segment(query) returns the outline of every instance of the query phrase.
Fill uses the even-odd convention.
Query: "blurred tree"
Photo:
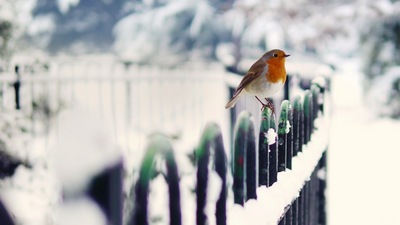
[[[35,3],[36,0],[0,0],[0,62],[4,64],[5,69],[9,69],[8,66],[12,57],[17,50],[23,48],[20,41],[25,31],[26,25],[30,19],[30,11]]]
[[[11,49],[10,42],[11,37],[12,39],[13,26],[11,22],[5,20],[1,21],[0,19],[0,58],[5,61],[6,61],[10,60],[12,51]]]
[[[45,49],[51,53],[65,52],[70,53],[83,53],[90,52],[109,51],[114,39],[112,33],[113,28],[116,22],[127,13],[132,11],[132,4],[136,1],[124,0],[92,0],[78,1],[80,0],[70,1],[38,0],[33,10],[33,19],[28,30],[27,38],[34,44]],[[47,24],[45,27],[43,24]]]
[[[378,76],[383,76],[385,72],[388,68],[396,65],[400,65],[400,15],[391,15],[386,17],[381,20],[376,20],[370,28],[362,34],[361,38],[363,46],[368,49],[364,65],[364,71],[369,81],[373,79]]]
[[[400,15],[395,13],[388,15],[379,20],[375,20],[370,27],[361,34],[362,47],[366,50],[363,69],[366,76],[365,83],[365,90],[368,97],[367,101],[374,105],[378,114],[395,118],[400,118]]]

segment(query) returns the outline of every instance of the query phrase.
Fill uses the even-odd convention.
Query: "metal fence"
[[[203,135],[189,134],[194,138],[202,136],[195,150],[194,158],[197,172],[195,193],[196,197],[196,225],[207,224],[208,219],[205,210],[207,195],[207,183],[211,167],[221,179],[221,187],[215,209],[215,220],[218,225],[226,225],[229,214],[227,210],[228,193],[232,191],[234,204],[244,205],[251,199],[258,199],[257,188],[264,186],[269,188],[280,183],[279,174],[289,170],[299,170],[303,168],[295,168],[292,162],[300,155],[313,154],[306,151],[305,146],[310,143],[316,130],[315,121],[324,114],[324,87],[314,84],[310,90],[305,91],[303,98],[295,97],[293,101],[284,100],[280,105],[278,121],[270,109],[266,108],[257,121],[249,112],[240,112],[238,116],[234,115],[235,120],[232,131],[222,131],[228,127],[228,120],[219,124],[211,123],[205,126]],[[175,159],[174,147],[168,137],[163,135],[156,135],[151,138],[140,166],[137,179],[131,189],[130,199],[123,199],[123,179],[124,169],[122,161],[106,169],[92,180],[86,194],[97,202],[107,217],[109,224],[148,224],[148,198],[151,181],[158,173],[164,173],[169,192],[169,224],[174,225],[182,224],[181,192],[178,171],[179,165]],[[214,120],[207,117],[209,108],[199,108],[198,104],[218,97],[217,90],[225,103],[227,89],[220,91],[221,83],[225,85],[225,77],[212,75],[200,78],[195,77],[185,78],[179,75],[167,76],[168,80],[161,81],[150,75],[124,75],[93,80],[100,85],[106,78],[112,81],[105,84],[113,86],[120,80],[120,86],[128,97],[123,100],[129,107],[125,108],[123,118],[131,124],[140,127],[130,115],[139,115],[140,120],[162,113],[165,117],[161,120],[172,120],[174,126],[180,110],[184,115],[193,113],[187,122],[193,122],[191,118],[201,117],[201,122],[195,127],[201,127],[203,122]],[[323,175],[326,171],[326,144],[317,157],[316,165],[302,182],[301,188],[287,195],[297,196],[284,203],[281,214],[276,218],[265,211],[266,220],[285,225],[326,224],[325,195],[326,179]],[[162,105],[157,101],[148,104],[138,104],[137,101],[148,101],[142,99],[143,94],[163,98],[166,81],[179,89],[174,94],[177,102],[184,103],[177,112],[177,105],[170,101]],[[8,224],[13,224],[4,207],[0,207],[0,220]],[[32,80],[40,80],[46,85],[60,85],[60,77],[55,80],[59,82],[49,84],[49,77],[41,79],[39,76]],[[124,201],[132,202],[133,210],[125,214],[123,209]],[[165,164],[166,171],[160,171],[154,164],[161,159]],[[156,107],[153,115],[143,115],[142,111],[148,107]],[[198,92],[185,100],[179,98],[190,92]],[[191,83],[198,78],[201,84],[208,81],[212,85],[198,86],[199,82]],[[194,101],[193,96],[208,96],[212,97]],[[152,88],[140,82],[141,78],[154,85]],[[19,88],[31,80],[21,78]],[[233,177],[233,182],[230,186],[227,181],[230,172]],[[212,104],[223,106],[220,100],[214,99]],[[114,96],[111,106],[115,105],[118,97]],[[132,90],[139,91],[132,97]],[[229,118],[229,114],[225,112],[224,118]],[[66,78],[65,82],[72,82],[72,80]],[[156,119],[151,126],[158,124]],[[162,72],[155,69],[154,74]],[[230,134],[234,135],[230,143]],[[186,132],[183,125],[181,131]],[[18,108],[23,109],[23,103]],[[210,107],[208,102],[205,106]],[[216,84],[214,89],[212,84]]]
[[[16,108],[32,119],[32,130],[35,135],[46,135],[53,130],[57,130],[58,116],[64,110],[79,104],[92,111],[98,113],[112,128],[116,139],[128,148],[143,149],[145,145],[142,140],[149,134],[155,132],[164,132],[171,136],[182,136],[190,142],[191,137],[198,136],[206,121],[218,121],[223,131],[228,133],[228,112],[219,106],[224,104],[229,95],[225,83],[226,73],[222,67],[217,65],[189,65],[176,68],[165,68],[132,66],[126,66],[121,63],[114,63],[80,62],[58,62],[50,65],[47,69],[34,72],[24,69],[23,65],[11,73],[0,73],[0,107],[2,111]],[[209,108],[214,108],[213,113],[207,113]]]
[[[288,100],[282,101],[279,118],[277,122],[270,109],[265,109],[262,114],[258,144],[255,139],[254,124],[248,112],[241,112],[236,122],[232,158],[231,162],[227,162],[226,152],[223,142],[223,138],[218,125],[211,123],[206,127],[196,150],[197,173],[196,196],[197,205],[196,216],[196,224],[201,225],[206,224],[205,204],[207,192],[207,183],[210,160],[221,181],[221,188],[216,206],[215,216],[216,224],[221,225],[227,224],[227,189],[232,188],[234,195],[234,203],[244,205],[249,199],[257,199],[257,188],[261,186],[270,187],[280,182],[278,174],[287,170],[300,169],[302,168],[293,168],[292,160],[300,154],[310,154],[303,149],[310,141],[315,129],[315,120],[322,114],[323,102],[319,101],[321,93],[320,88],[314,85],[311,90],[306,91],[303,100],[296,98],[292,105]],[[149,182],[152,178],[154,161],[157,154],[161,154],[166,162],[168,172],[166,178],[169,187],[170,217],[170,224],[181,224],[181,214],[179,184],[172,146],[166,138],[158,137],[152,140],[142,165],[139,178],[134,188],[136,198],[132,199],[135,203],[135,209],[129,220],[131,224],[149,224],[147,214]],[[296,224],[326,224],[325,194],[326,180],[323,175],[326,171],[326,148],[321,150],[316,166],[298,191],[298,197],[288,201],[282,210],[282,214],[276,219],[276,223],[288,225]],[[233,175],[233,183],[232,187],[227,186],[226,178],[229,164]],[[265,213],[266,220],[270,215],[267,209]],[[267,135],[272,132],[278,135]],[[289,196],[294,193],[288,193]]]

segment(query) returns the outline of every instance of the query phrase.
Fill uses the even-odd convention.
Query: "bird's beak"
[[[284,56],[285,58],[291,56],[289,54],[285,54]]]

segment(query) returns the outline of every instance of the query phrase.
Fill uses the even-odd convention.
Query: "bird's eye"
[[[274,57],[278,57],[278,54],[274,53],[273,56]]]

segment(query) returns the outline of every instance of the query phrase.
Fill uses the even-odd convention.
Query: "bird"
[[[253,96],[260,102],[262,106],[261,111],[263,111],[266,107],[270,108],[273,113],[274,111],[274,107],[272,103],[267,98],[272,96],[282,88],[286,80],[285,59],[290,56],[290,55],[279,49],[274,49],[267,52],[251,66],[236,89],[230,101],[226,104],[225,109],[233,108],[242,95],[247,94]],[[264,97],[267,102],[266,104],[259,99]]]

